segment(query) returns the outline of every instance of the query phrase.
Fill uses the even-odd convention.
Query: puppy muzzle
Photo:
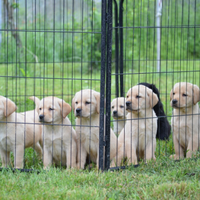
[[[175,99],[174,99],[171,101],[172,107],[178,107],[178,101]]]
[[[39,120],[40,122],[44,122],[44,117],[46,116],[42,115],[39,115]]]
[[[118,117],[118,113],[115,109],[115,111],[113,111],[113,117]]]
[[[81,117],[82,113],[82,109],[78,108],[76,110],[76,117]]]
[[[138,108],[139,109],[135,109],[132,107],[132,103],[129,101],[127,101],[126,104],[126,110],[130,112],[138,112],[141,110]]]
[[[130,105],[133,104],[129,101],[127,101],[126,104],[126,110],[132,110],[132,106]]]

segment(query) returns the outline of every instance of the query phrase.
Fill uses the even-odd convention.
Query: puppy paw
[[[130,159],[127,164],[129,165],[127,166],[134,165],[138,165],[138,164],[137,160],[133,160],[131,163]]]
[[[76,165],[76,169],[84,169],[84,165],[80,164],[82,163],[77,163]]]
[[[175,154],[169,156],[170,159],[174,159],[175,158]]]
[[[180,160],[182,158],[184,158],[178,155],[174,154],[172,156],[171,154],[169,158],[171,158],[169,159]]]
[[[111,161],[110,166],[111,167],[116,167],[117,166],[115,162],[113,161]]]

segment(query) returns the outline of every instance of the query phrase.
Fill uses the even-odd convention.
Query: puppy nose
[[[116,109],[114,112],[113,110],[113,114],[116,115],[117,113]]]
[[[128,100],[126,103],[126,106],[130,106],[131,104],[130,100],[129,102]]]
[[[42,120],[44,119],[44,115],[39,115],[39,119]]]
[[[172,104],[176,104],[178,101],[175,99],[173,99],[172,102]]]
[[[77,108],[76,111],[77,114],[80,114],[81,110],[80,108]]]

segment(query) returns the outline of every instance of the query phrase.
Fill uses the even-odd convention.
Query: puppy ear
[[[153,92],[154,91],[148,88],[146,88],[148,96],[149,96],[150,102],[150,107],[152,108],[158,103],[158,99],[157,95]]]
[[[192,87],[193,91],[193,103],[195,104],[200,101],[200,90],[198,86],[197,85],[193,85]]]
[[[100,93],[95,91],[93,91],[93,94],[97,102],[97,107],[96,107],[98,115],[100,111]],[[105,99],[104,102],[105,104]]]
[[[11,115],[11,114],[17,110],[17,107],[14,102],[7,98],[5,98],[4,103],[4,116],[7,117]]]
[[[62,100],[58,102],[60,103],[59,104],[61,109],[61,113],[64,119],[71,111],[71,106],[63,100]]]
[[[39,108],[40,100],[38,97],[32,96],[30,97],[29,98],[29,99],[35,102],[36,107],[34,108],[38,111],[36,112],[39,112]]]

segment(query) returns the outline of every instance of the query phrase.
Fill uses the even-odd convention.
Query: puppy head
[[[85,118],[89,117],[94,114],[99,114],[100,106],[100,93],[93,90],[87,89],[83,90],[82,90],[78,92],[77,92],[72,100],[72,107],[74,111],[75,116],[78,117],[85,117]]]
[[[141,85],[137,85],[129,89],[128,93],[127,91],[126,104],[126,109],[130,112],[137,112],[137,113],[141,111],[149,108],[153,108],[158,102],[158,98],[156,94],[150,89],[145,86]]]
[[[171,107],[176,108],[183,108],[190,107],[200,101],[200,90],[198,86],[190,83],[184,82],[178,82],[180,83],[176,83],[170,93],[170,103]]]
[[[2,118],[7,117],[9,116],[18,109],[17,108],[17,107],[14,102],[9,99],[2,96],[0,96],[0,119],[4,119]]]
[[[39,121],[42,122],[50,123],[57,122],[59,123],[62,119],[66,117],[71,111],[71,106],[63,100],[56,97],[45,97],[47,98],[43,98],[40,102],[38,111],[39,117]]]
[[[115,119],[126,118],[127,113],[126,106],[126,99],[124,97],[121,97],[113,99],[113,101],[111,103],[111,113],[113,118]]]

